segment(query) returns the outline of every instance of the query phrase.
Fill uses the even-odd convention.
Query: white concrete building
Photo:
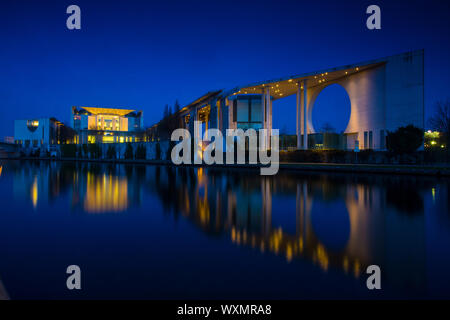
[[[351,107],[350,119],[344,132],[344,148],[351,150],[358,144],[360,149],[384,150],[386,146],[386,138],[387,132],[409,124],[424,129],[424,50],[419,50],[379,59],[297,75],[259,82],[226,90],[210,92],[181,109],[178,115],[183,119],[182,124],[194,134],[193,120],[205,122],[204,128],[219,128],[223,133],[230,128],[259,128],[272,129],[272,113],[278,111],[272,108],[272,101],[296,94],[296,109],[291,116],[296,118],[297,149],[308,149],[308,134],[316,133],[312,120],[312,113],[316,99],[322,90],[332,84],[339,84],[345,89],[350,99]],[[266,145],[271,140],[267,139]]]
[[[14,125],[14,142],[25,148],[36,148],[47,147],[51,145],[61,144],[61,127],[64,126],[61,122],[53,118],[39,118],[37,119],[19,120],[15,120]]]

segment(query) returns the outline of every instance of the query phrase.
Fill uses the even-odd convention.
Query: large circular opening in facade
[[[350,118],[351,108],[351,104],[350,99],[345,89],[341,86],[337,84],[333,84],[321,90],[316,100],[312,112],[312,122],[316,133],[343,133],[347,126]]]

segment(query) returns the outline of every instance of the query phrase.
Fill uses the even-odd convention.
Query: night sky
[[[291,75],[373,59],[418,49],[425,49],[425,106],[427,119],[436,100],[449,98],[450,72],[450,1],[310,1],[234,1],[230,0],[188,1],[112,1],[77,0],[41,1],[2,0],[0,6],[0,138],[13,135],[13,120],[52,116],[69,123],[72,106],[132,107],[144,111],[144,126],[150,126],[161,118],[165,104],[173,105],[177,98],[182,106],[208,91]],[[344,128],[349,115],[345,91],[330,87],[318,100],[313,121],[317,123],[328,121],[339,130]],[[274,103],[274,129],[286,127],[288,132],[295,131],[295,97],[288,97]],[[382,29],[373,31],[366,29],[366,7],[375,3],[381,7]],[[76,3],[81,9],[81,30],[67,30],[66,25],[66,7]]]

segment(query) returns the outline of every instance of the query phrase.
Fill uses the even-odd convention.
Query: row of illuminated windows
[[[88,138],[88,143],[97,143],[95,142],[104,143],[122,143],[135,142],[139,142],[142,140],[141,139],[137,137],[111,136],[112,135],[105,136],[101,136],[89,135]]]

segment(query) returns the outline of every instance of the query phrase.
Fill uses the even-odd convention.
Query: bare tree
[[[444,134],[447,140],[449,136],[450,132],[450,101],[448,98],[446,101],[442,100],[435,103],[435,112],[433,116],[429,119],[429,123],[433,130],[438,131]]]
[[[174,105],[174,109],[173,111],[174,113],[178,113],[179,112],[181,108],[179,103],[178,100],[179,99],[177,99]]]

